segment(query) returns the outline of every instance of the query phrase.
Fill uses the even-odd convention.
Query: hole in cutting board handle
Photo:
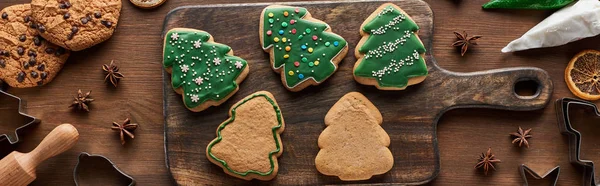
[[[532,99],[538,97],[541,91],[542,87],[538,80],[536,79],[518,79],[514,85],[514,89],[513,89],[516,96],[521,99]]]

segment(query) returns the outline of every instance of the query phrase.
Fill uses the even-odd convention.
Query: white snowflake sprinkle
[[[171,39],[174,40],[178,40],[179,38],[179,37],[178,33],[174,33],[171,35]]]
[[[185,73],[187,73],[189,69],[189,66],[185,64],[181,66],[181,71]]]
[[[194,47],[196,48],[200,48],[202,46],[202,42],[199,40],[198,40],[194,42]]]
[[[243,66],[243,64],[239,61],[238,60],[235,64],[235,65],[237,69],[241,69]]]
[[[197,85],[201,85],[203,82],[203,78],[201,77],[199,77],[195,79],[194,80]]]
[[[191,97],[191,101],[195,103],[199,101],[199,99],[198,95],[192,95]]]
[[[220,65],[221,63],[221,59],[219,58],[214,58],[213,63],[216,65]]]

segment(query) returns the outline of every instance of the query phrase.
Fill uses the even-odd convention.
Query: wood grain
[[[54,81],[45,87],[30,89],[8,89],[8,92],[24,98],[28,103],[25,111],[43,120],[41,124],[26,130],[19,145],[12,146],[0,144],[0,155],[4,156],[11,150],[30,151],[55,127],[62,123],[72,123],[80,131],[80,140],[72,149],[38,166],[38,179],[31,185],[74,185],[72,172],[81,151],[104,155],[112,160],[125,172],[133,176],[140,185],[172,185],[173,181],[165,165],[162,90],[162,22],[167,12],[179,6],[229,3],[272,2],[278,0],[168,0],[165,4],[155,10],[143,10],[136,8],[127,1],[123,2],[122,17],[113,38],[100,45],[84,51],[74,53],[63,70]],[[437,129],[441,168],[438,177],[429,185],[519,185],[523,183],[517,168],[522,162],[541,174],[557,165],[561,165],[560,185],[581,185],[582,173],[569,163],[567,139],[559,133],[553,106],[548,106],[544,110],[529,112],[516,112],[485,109],[460,109],[447,112],[440,120]],[[488,0],[424,0],[429,3],[434,13],[433,55],[441,67],[458,72],[469,72],[508,67],[535,66],[546,70],[554,82],[554,93],[552,99],[574,96],[568,91],[563,79],[564,69],[572,56],[584,49],[600,49],[600,37],[587,38],[561,47],[534,50],[512,54],[501,54],[501,48],[524,33],[551,13],[550,11],[530,11],[506,10],[484,11],[479,7]],[[117,133],[109,129],[112,121],[119,121],[128,116],[141,125],[135,132],[136,138],[122,147]],[[457,50],[449,45],[455,40],[452,31],[464,31],[483,36],[479,45],[471,48],[465,57],[461,57]],[[473,169],[478,155],[491,146],[501,162],[496,171],[487,176]],[[582,130],[584,148],[581,157],[600,163],[600,150],[598,130]],[[76,113],[67,108],[78,88],[85,90],[93,90],[92,96],[96,99],[89,114]],[[126,77],[116,90],[103,84],[102,64],[106,64],[115,59]],[[507,133],[516,131],[519,126],[532,129],[531,149],[520,149],[511,144]],[[0,8],[21,3],[28,3],[28,0],[2,0]],[[14,132],[14,130],[0,126],[0,133]],[[320,120],[308,121],[315,125],[319,125]],[[216,114],[216,117],[226,118],[226,114]],[[355,28],[343,27],[334,30],[351,29]],[[3,111],[8,108],[0,104]],[[254,33],[247,37],[257,37]]]
[[[391,171],[369,180],[354,183],[386,183],[421,184],[433,180],[439,174],[439,156],[436,133],[437,121],[446,111],[457,108],[490,108],[520,111],[542,109],[549,101],[554,87],[546,72],[537,68],[512,68],[470,73],[458,73],[445,70],[437,65],[436,59],[432,57],[433,13],[425,2],[418,0],[393,1],[410,15],[420,27],[419,36],[428,51],[425,55],[429,73],[425,81],[404,91],[381,91],[369,86],[358,85],[351,76],[355,60],[353,50],[340,62],[338,72],[320,86],[312,87],[296,93],[288,92],[278,79],[279,75],[271,71],[268,55],[255,52],[261,49],[256,36],[247,35],[258,30],[260,14],[267,4],[256,4],[183,7],[170,12],[165,20],[164,33],[173,28],[183,27],[203,30],[213,34],[215,40],[232,47],[236,55],[247,60],[253,70],[240,86],[240,90],[220,107],[208,109],[200,113],[188,112],[181,100],[172,90],[169,75],[164,76],[167,164],[177,183],[183,185],[202,183],[215,183],[229,185],[239,185],[247,182],[231,178],[209,162],[202,151],[214,137],[213,131],[224,120],[228,109],[238,100],[256,91],[267,90],[276,96],[287,124],[282,140],[286,152],[279,159],[280,172],[274,181],[261,183],[288,185],[303,184],[315,185],[344,183],[337,178],[322,175],[315,169],[314,160],[319,149],[316,140],[325,126],[323,120],[329,108],[346,93],[356,91],[363,93],[378,107],[384,118],[383,128],[390,134],[391,144],[389,148],[394,156],[394,166]],[[290,5],[306,7],[313,16],[329,24],[334,32],[345,38],[350,46],[356,46],[361,38],[357,30],[366,18],[382,4],[388,1],[346,1],[348,2],[294,3]],[[518,96],[514,90],[515,83],[522,80],[531,80],[538,83],[536,95],[527,97]],[[234,17],[244,11],[245,17],[231,20],[222,17]],[[199,17],[203,20],[192,19]]]

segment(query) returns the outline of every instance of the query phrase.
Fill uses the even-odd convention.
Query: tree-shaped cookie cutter
[[[8,140],[10,144],[15,144],[19,142],[20,141],[19,136],[19,131],[23,129],[33,125],[34,124],[40,123],[41,120],[29,115],[22,112],[22,110],[24,103],[20,98],[6,92],[0,89],[0,96],[8,97],[12,99],[14,99],[18,101],[18,112],[14,114],[17,117],[24,117],[27,122],[15,129],[14,133],[15,133],[14,139],[10,136],[7,134],[0,134],[0,142],[5,140],[7,139]],[[4,118],[0,118],[1,119],[6,119]],[[1,86],[1,81],[0,84]]]
[[[597,185],[595,178],[594,163],[589,160],[583,160],[580,158],[581,144],[581,133],[573,128],[570,121],[569,112],[571,107],[573,106],[591,109],[593,109],[596,115],[600,117],[600,114],[597,107],[594,103],[582,100],[570,98],[563,98],[557,100],[555,104],[559,128],[562,134],[568,136],[569,142],[569,159],[572,163],[577,165],[583,168],[584,173],[583,178],[583,185]]]
[[[557,166],[548,171],[543,175],[541,175],[534,171],[530,168],[524,164],[521,164],[520,168],[519,166],[520,173],[524,181],[524,186],[528,186],[529,185],[526,174],[527,173],[534,177],[536,179],[540,179],[551,178],[552,180],[551,186],[556,186],[558,181],[558,179],[560,172],[560,166]]]
[[[98,170],[98,169],[102,169],[102,166],[98,166],[99,163],[107,163],[111,165],[112,170],[116,171],[121,177],[121,179],[125,179],[129,182],[128,186],[132,186],[136,185],[135,179],[129,175],[125,173],[116,166],[116,164],[106,157],[101,155],[92,155],[86,152],[82,152],[78,157],[78,161],[74,169],[73,175],[74,177],[74,181],[77,186],[85,185],[85,176],[83,179],[80,175],[85,171],[86,167],[82,167],[85,164],[90,167],[87,169],[94,169],[94,172]]]

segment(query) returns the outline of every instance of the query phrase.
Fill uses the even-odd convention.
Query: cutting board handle
[[[453,97],[448,97],[447,104],[452,108],[458,108],[481,107],[507,110],[522,111],[536,110],[544,108],[549,102],[551,98],[553,90],[553,84],[547,72],[538,68],[528,67],[526,68],[509,68],[479,72],[469,73],[457,73],[446,71],[448,82],[444,82],[453,87],[449,89],[448,95]],[[517,83],[524,81],[534,81],[537,85],[537,91],[531,96],[521,96],[517,94],[515,88]]]
[[[79,134],[76,128],[70,124],[62,124],[57,127],[50,132],[35,149],[28,153],[23,154],[20,158],[21,160],[22,167],[26,168],[31,168],[35,169],[39,164],[49,158],[57,155],[69,149],[74,145],[75,145],[79,137]]]

